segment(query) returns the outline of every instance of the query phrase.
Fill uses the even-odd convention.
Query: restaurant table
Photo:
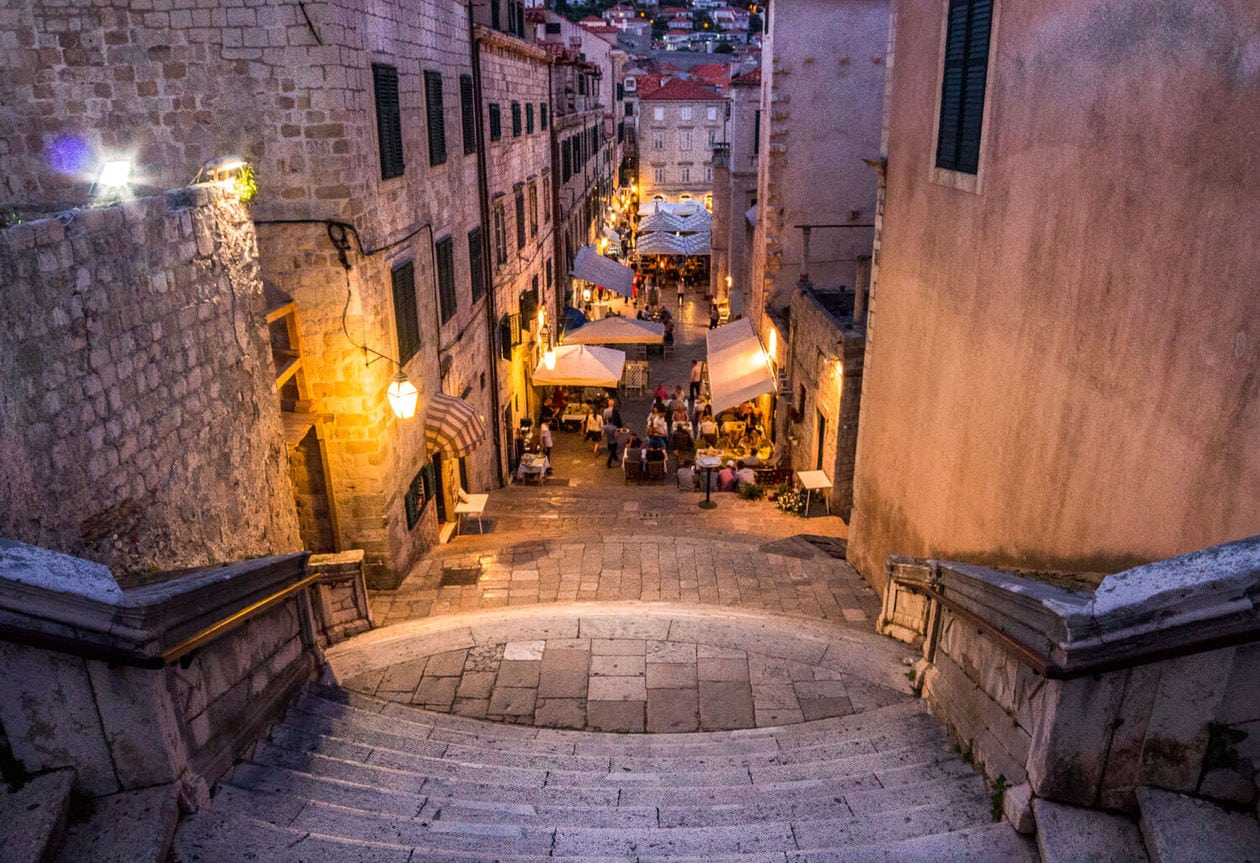
[[[578,429],[568,428],[569,424],[574,423],[578,424],[580,429],[581,424],[585,421],[586,415],[587,405],[579,403],[572,403],[566,406],[560,418],[561,425],[571,432]]]
[[[811,498],[813,490],[831,489],[832,485],[831,481],[823,471],[819,470],[801,471],[796,475],[807,492],[807,499],[804,514],[808,517]],[[829,502],[826,510],[829,514]]]
[[[522,481],[526,481],[531,477],[536,478],[541,486],[545,480],[546,472],[550,467],[549,460],[543,453],[524,453],[517,470],[517,478]]]
[[[704,471],[705,475],[704,485],[705,489],[705,500],[698,504],[700,508],[710,509],[716,508],[717,504],[711,500],[711,494],[712,486],[711,477],[713,470],[720,468],[722,464],[722,459],[716,456],[702,455],[697,455],[695,462],[696,467]]]

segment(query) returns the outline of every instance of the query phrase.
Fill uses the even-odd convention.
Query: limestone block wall
[[[77,210],[3,229],[0,238],[0,443],[6,469],[0,474],[0,535],[102,561],[117,571],[138,571],[213,563],[300,548],[263,309],[253,226],[245,206],[209,187],[198,187],[102,208]]]

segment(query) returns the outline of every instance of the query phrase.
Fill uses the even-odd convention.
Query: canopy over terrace
[[[656,211],[642,218],[639,225],[639,238],[635,250],[641,255],[707,255],[711,253],[711,215],[703,208],[684,212]]]
[[[641,255],[711,255],[711,234],[707,231],[702,233],[678,235],[666,232],[659,232],[641,235],[636,245],[636,251]]]
[[[581,344],[572,344],[555,347],[553,361],[550,366],[545,358],[534,368],[533,383],[538,386],[597,386],[615,388],[619,384],[625,364],[625,352],[615,349],[589,346]]]
[[[715,413],[731,408],[751,399],[776,391],[776,380],[771,368],[768,356],[750,319],[741,319],[709,331],[707,335],[707,358],[712,408]]]
[[[573,331],[567,332],[564,337],[565,344],[662,344],[664,337],[664,325],[655,322],[617,316],[610,316],[597,321],[588,323]]]
[[[571,272],[571,277],[584,281],[589,282],[627,297],[633,294],[634,270],[599,254],[594,246],[583,246],[578,250]]]

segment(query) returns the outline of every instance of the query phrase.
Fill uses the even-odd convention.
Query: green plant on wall
[[[233,182],[233,188],[240,201],[247,204],[251,202],[256,196],[258,189],[256,172],[251,164],[245,163],[240,168]]]

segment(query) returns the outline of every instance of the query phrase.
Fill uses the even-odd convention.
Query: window
[[[512,132],[514,137],[519,137],[522,132],[522,127],[521,104],[514,100],[511,105]]]
[[[538,108],[539,108],[540,130],[546,131],[548,128],[548,106],[544,103],[539,103]]]
[[[718,130],[712,129],[708,131],[708,145],[711,147],[716,143],[717,131]]]
[[[429,148],[430,164],[435,165],[443,164],[446,160],[446,152],[442,84],[441,73],[433,71],[425,71],[424,76]]]
[[[714,121],[718,119],[718,108],[715,106],[709,106],[707,109],[707,119],[710,121]]]
[[[713,179],[713,173],[711,165],[705,165],[705,182],[711,182]]]
[[[486,289],[482,261],[482,239],[481,228],[477,227],[468,233],[468,249],[470,269],[471,296],[474,303],[484,295]]]
[[[553,281],[553,268],[552,261],[549,257],[545,262],[545,270],[546,288],[550,291]]]
[[[681,108],[681,119],[685,121],[690,121],[692,118],[692,108],[689,106],[685,106]]]
[[[414,268],[412,262],[407,262],[394,268],[391,272],[391,277],[399,360],[400,367],[418,352],[420,339],[414,279]]]
[[[969,174],[977,174],[986,82],[993,0],[950,0],[949,4],[936,161],[937,167]]]
[[[529,227],[530,237],[536,237],[538,233],[538,191],[536,183],[531,182],[529,186]]]
[[[548,175],[543,177],[543,219],[545,223],[551,221],[551,183],[550,176]]]
[[[568,181],[572,175],[572,165],[570,141],[566,138],[561,145],[562,177],[562,183]]]
[[[653,121],[664,121],[664,107],[653,107]]]
[[[658,131],[653,133],[653,149],[660,150],[664,149],[664,137],[663,132]]]
[[[665,169],[662,167],[654,168],[654,181],[659,184],[663,184],[665,181]]]
[[[752,151],[754,155],[759,153],[761,114],[761,110],[755,110],[754,115],[753,146]]]
[[[457,306],[457,301],[453,261],[453,241],[449,236],[438,241],[435,247],[438,278],[440,312],[441,322],[446,323],[455,313]]]
[[[635,103],[631,102],[627,102],[625,105],[625,116],[628,117],[634,116],[634,111]]]
[[[499,141],[502,137],[501,112],[499,103],[489,103],[489,112],[490,137],[492,141]]]
[[[692,141],[692,130],[681,130],[679,138],[680,149],[687,150],[691,149]]]
[[[526,134],[532,134],[534,131],[534,107],[533,103],[525,103],[525,128]]]
[[[557,35],[561,34],[561,24],[558,22],[547,22],[545,25],[545,33],[549,35]]]
[[[623,101],[625,92],[623,83],[618,83],[615,85],[616,91],[616,95],[615,97],[617,101]]]
[[[683,183],[690,183],[690,166],[682,166],[680,169],[680,181]]]
[[[525,198],[523,190],[518,188],[515,193],[516,237],[518,250],[524,248],[526,241],[526,223]]]
[[[464,155],[476,152],[475,108],[472,77],[467,75],[460,75],[461,115]]]
[[[381,172],[382,180],[403,175],[405,167],[403,156],[398,77],[396,67],[380,64],[372,64]]]
[[[494,215],[494,232],[496,263],[500,268],[507,263],[507,246],[504,203],[500,200],[495,202]]]
[[[502,30],[501,19],[500,0],[490,0],[491,16],[491,25],[494,30]]]

